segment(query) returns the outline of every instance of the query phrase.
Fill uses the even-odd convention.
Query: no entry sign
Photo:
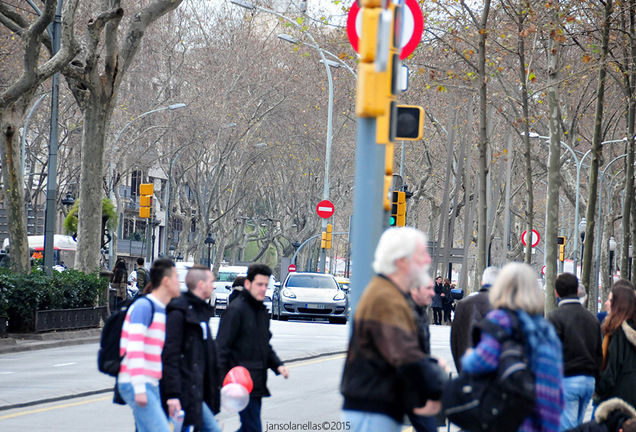
[[[403,60],[414,52],[422,37],[423,27],[423,17],[422,12],[416,0],[405,0],[405,5],[402,23],[400,42],[400,59]],[[362,14],[359,13],[360,9],[356,1],[354,2],[349,11],[347,22],[347,32],[350,43],[357,53],[360,35],[362,27]]]
[[[288,266],[288,272],[296,272],[297,269],[295,265],[293,264],[292,264]]]
[[[539,244],[540,238],[539,232],[533,229],[532,232],[532,238],[531,245],[533,248],[537,246]],[[525,247],[527,244],[527,231],[523,231],[522,238],[521,237],[522,243]]]
[[[316,208],[317,213],[320,218],[327,219],[334,215],[335,209],[335,208],[332,202],[328,200],[323,200],[318,203],[318,204]]]

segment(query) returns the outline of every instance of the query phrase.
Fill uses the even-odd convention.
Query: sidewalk
[[[57,331],[41,333],[28,333],[22,334],[10,333],[7,338],[0,338],[0,354],[14,353],[66,346],[95,343],[99,342],[101,333],[101,328],[91,328],[91,329],[64,331]]]

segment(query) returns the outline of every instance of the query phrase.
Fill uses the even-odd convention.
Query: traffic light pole
[[[357,137],[354,204],[353,215],[352,219],[354,228],[350,239],[352,246],[352,288],[350,292],[351,317],[355,312],[357,303],[364,289],[374,274],[372,266],[376,246],[383,229],[385,216],[383,205],[385,153],[385,146],[376,144],[376,118],[359,117],[357,123]]]

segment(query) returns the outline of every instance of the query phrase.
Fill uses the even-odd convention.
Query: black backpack
[[[442,398],[443,411],[450,421],[467,431],[509,432],[518,430],[522,423],[534,410],[536,396],[534,374],[529,366],[525,352],[524,339],[517,316],[513,311],[507,311],[512,322],[513,336],[508,335],[503,328],[485,319],[476,326],[473,332],[473,340],[475,344],[480,340],[481,332],[487,332],[500,342],[501,350],[498,367],[493,373],[472,375],[462,371],[458,378],[448,382]]]
[[[98,370],[103,373],[114,377],[118,377],[123,356],[120,356],[120,345],[121,333],[127,312],[134,302],[145,297],[152,307],[151,317],[154,317],[154,302],[143,295],[132,300],[127,301],[114,312],[106,321],[102,330],[100,343],[100,347],[97,358],[98,364]],[[152,319],[148,326],[152,323]]]

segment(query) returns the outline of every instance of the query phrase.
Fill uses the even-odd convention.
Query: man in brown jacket
[[[353,328],[340,390],[344,396],[344,417],[349,423],[350,431],[369,431],[398,432],[405,413],[411,412],[421,415],[435,415],[439,410],[441,393],[446,373],[435,360],[425,355],[418,343],[417,327],[406,299],[411,288],[424,283],[431,261],[427,248],[427,239],[423,232],[409,227],[389,229],[382,235],[375,253],[374,269],[376,273],[362,295],[355,312]]]

